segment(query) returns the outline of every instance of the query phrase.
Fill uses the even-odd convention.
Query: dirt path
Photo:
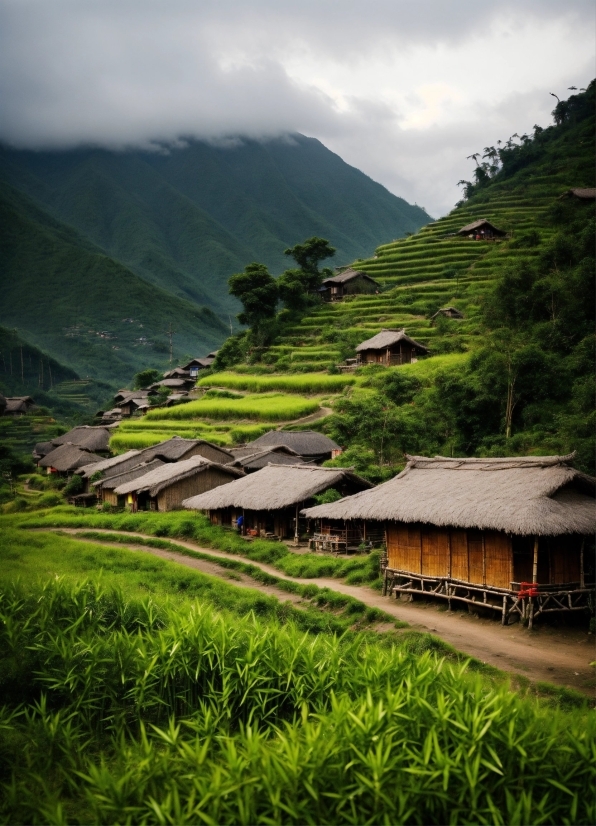
[[[371,607],[379,608],[397,619],[407,622],[414,629],[435,634],[458,650],[504,671],[515,673],[534,681],[544,681],[576,689],[593,697],[595,669],[589,664],[596,659],[594,636],[575,628],[538,626],[531,632],[519,624],[503,627],[497,620],[478,618],[465,611],[447,612],[443,607],[424,602],[406,603],[383,596],[378,592],[365,586],[353,586],[332,578],[301,579],[287,576],[271,565],[256,562],[215,549],[200,547],[191,542],[179,539],[171,539],[176,545],[213,557],[213,563],[188,557],[177,552],[152,548],[134,543],[134,535],[124,531],[92,529],[94,533],[119,534],[130,538],[130,543],[117,545],[145,552],[225,579],[243,587],[248,587],[298,604],[301,598],[272,586],[262,584],[242,574],[239,580],[231,580],[229,571],[217,565],[216,559],[230,559],[247,562],[282,580],[315,584],[352,597]],[[71,534],[81,534],[81,529],[55,529]],[[154,539],[151,535],[137,534],[141,538]]]

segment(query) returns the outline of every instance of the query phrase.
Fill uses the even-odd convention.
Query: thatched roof
[[[113,490],[123,484],[134,480],[165,464],[159,459],[154,459],[150,462],[137,464],[137,465],[124,471],[92,483],[92,486],[104,489]]]
[[[138,457],[139,451],[134,449],[122,454],[101,460],[100,462],[91,463],[86,466],[81,467],[79,474],[86,478],[91,476],[97,472],[104,472],[112,468],[116,468],[124,463],[128,463],[133,457]]]
[[[41,458],[43,457],[55,449],[56,445],[51,441],[36,443],[32,452],[33,458]]]
[[[583,200],[592,200],[596,199],[596,188],[571,188],[564,193],[559,197],[573,196]]]
[[[273,447],[251,452],[238,457],[233,463],[234,466],[242,468],[247,471],[254,471],[265,467],[269,464],[278,465],[294,465],[303,463],[305,460],[294,452],[289,450],[286,446],[273,446]]]
[[[176,367],[163,373],[163,379],[172,378],[190,378],[189,371],[181,367]]]
[[[321,433],[312,430],[294,431],[283,431],[273,430],[266,433],[249,443],[247,447],[258,449],[274,446],[285,445],[299,455],[306,458],[323,456],[339,449],[338,445],[328,437]]]
[[[110,432],[106,427],[78,426],[51,441],[56,445],[67,444],[69,443],[90,451],[107,451],[109,447]]]
[[[204,358],[194,358],[190,360],[187,364],[181,366],[183,370],[189,371],[193,367],[206,368],[210,367],[213,362],[218,351],[214,351]]]
[[[449,306],[451,307],[442,308],[432,315],[430,319],[434,319],[440,315],[444,315],[459,318],[464,318],[464,314],[455,307]]]
[[[211,468],[216,468],[220,471],[228,474],[232,480],[243,475],[241,471],[227,465],[221,465],[199,456],[194,456],[184,461],[172,463],[166,463],[140,476],[136,479],[122,484],[115,488],[115,495],[122,495],[134,492],[138,493],[147,491],[151,497],[157,496],[159,492],[173,484],[203,472]]]
[[[119,404],[132,398],[147,398],[151,395],[155,395],[148,389],[140,389],[134,390],[122,389],[117,392],[114,397],[115,402]]]
[[[521,535],[593,534],[596,530],[596,504],[594,497],[596,480],[573,469],[569,463],[573,458],[572,454],[567,456],[464,459],[408,457],[408,464],[401,474],[376,488],[330,504],[309,508],[304,513],[310,518],[320,517],[343,520],[360,519],[431,524],[441,526],[495,530]]]
[[[370,276],[364,272],[355,270],[351,268],[349,268],[344,271],[332,277],[327,278],[322,281],[322,285],[342,284],[346,283],[356,278],[361,277],[366,279],[373,283],[374,285],[379,286],[378,282],[376,281]]]
[[[184,379],[180,378],[174,378],[164,379],[151,385],[151,389],[167,388],[174,389],[183,389],[195,383],[195,379],[189,377]]]
[[[38,464],[42,467],[50,467],[60,472],[69,472],[101,460],[101,457],[89,451],[83,450],[77,446],[70,444],[64,444],[57,447],[41,459]]]
[[[479,219],[465,226],[458,230],[457,234],[462,234],[471,232],[477,229],[489,228],[496,234],[502,235],[506,235],[506,232],[498,228],[486,219]]]
[[[172,462],[181,460],[191,450],[200,445],[206,445],[217,452],[221,457],[222,463],[226,463],[231,462],[234,458],[230,452],[224,448],[202,439],[185,439],[179,436],[175,436],[170,439],[146,449],[142,451],[143,457],[146,461],[154,457],[158,457],[166,460]]]
[[[21,397],[6,397],[5,400],[6,404],[4,409],[6,414],[25,413],[34,405],[34,400],[28,396]]]
[[[428,348],[414,340],[405,333],[405,329],[398,330],[382,329],[378,334],[360,344],[355,348],[357,353],[372,350],[384,350],[402,341],[407,342],[420,351],[424,353],[428,353]]]
[[[371,486],[368,482],[355,475],[351,469],[341,468],[324,468],[307,464],[289,466],[271,465],[231,483],[187,499],[182,502],[184,507],[195,510],[214,510],[231,507],[260,511],[271,511],[302,504],[323,491],[347,483],[351,483],[364,489]]]

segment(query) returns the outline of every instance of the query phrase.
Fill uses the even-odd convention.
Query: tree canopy
[[[278,299],[278,286],[276,281],[270,273],[265,265],[254,262],[245,267],[244,272],[232,275],[229,280],[229,292],[242,302],[244,310],[236,316],[241,323],[248,325],[254,329],[259,327],[263,322],[275,316]]]

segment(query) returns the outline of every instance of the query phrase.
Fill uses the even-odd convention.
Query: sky
[[[173,145],[190,137],[218,141],[243,135],[264,140],[295,131],[318,139],[345,160],[408,201],[422,205],[435,218],[448,212],[460,196],[456,181],[472,177],[474,163],[467,156],[509,136],[552,123],[553,93],[564,99],[570,86],[585,87],[595,75],[596,4],[591,0],[498,0],[485,4],[463,0],[171,0],[0,0],[0,141],[22,148],[67,148],[90,144],[117,149]]]

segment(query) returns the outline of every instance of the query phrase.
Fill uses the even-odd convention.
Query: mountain
[[[285,426],[321,429],[346,449],[333,463],[353,466],[373,481],[383,480],[403,466],[404,455],[491,456],[561,454],[577,451],[576,465],[594,474],[596,420],[594,409],[595,380],[594,325],[595,265],[595,208],[594,191],[595,83],[585,92],[571,97],[555,108],[555,124],[496,149],[499,167],[486,173],[482,167],[466,190],[466,198],[451,213],[407,238],[379,245],[374,256],[356,265],[379,282],[379,294],[349,296],[345,301],[316,304],[307,312],[289,319],[256,366],[249,333],[233,338],[221,349],[217,366],[227,370],[205,377],[199,384],[216,390],[269,391],[322,395],[319,417]],[[401,329],[430,349],[430,357],[400,367],[372,367],[340,375],[336,365],[355,354],[355,346],[386,328]],[[159,440],[159,416],[168,424],[173,416],[189,431],[203,427],[224,441],[252,437],[245,424],[229,413],[225,429],[189,410],[187,418],[183,407],[136,422],[133,432],[123,425],[117,437],[121,451],[143,438]],[[458,236],[460,228],[484,218],[507,234],[495,242]],[[266,407],[259,422],[260,432],[280,425],[268,422]],[[436,312],[453,306],[464,318],[449,318]]]
[[[169,348],[167,333],[171,324],[174,331],[174,354],[177,358],[214,349],[225,335],[225,327],[209,308],[199,306],[148,283],[69,226],[54,218],[31,199],[8,185],[0,183],[0,323],[11,329],[17,329],[22,339],[47,353],[83,378],[106,381],[113,387],[128,380],[132,374],[148,364],[167,365]]]
[[[334,263],[341,264],[370,254],[380,242],[414,231],[430,220],[425,211],[393,195],[313,139],[298,135],[265,142],[239,139],[226,147],[190,140],[184,147],[149,151],[114,152],[98,149],[46,152],[0,150],[0,178],[36,202],[55,219],[76,229],[79,234],[150,284],[226,315],[237,310],[237,303],[227,294],[227,278],[253,260],[261,261],[279,274],[289,263],[282,250],[315,234],[328,238],[338,251]]]

